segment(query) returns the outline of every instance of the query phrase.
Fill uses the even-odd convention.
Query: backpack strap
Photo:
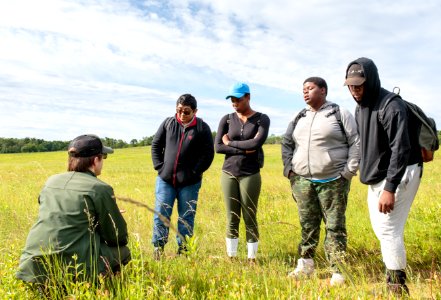
[[[257,125],[260,126],[261,120],[263,114],[259,112],[258,113],[259,115],[260,113],[259,118],[257,121]]]
[[[297,124],[302,117],[306,117],[306,112],[307,110],[305,108],[301,110],[294,119],[293,122],[293,126],[292,124],[293,131],[294,131]]]
[[[341,118],[341,114],[340,110],[339,105],[338,105],[334,103],[330,105],[333,108],[329,113],[324,116],[327,117],[328,117],[332,115],[335,115],[337,122],[345,138],[346,142],[347,143],[348,143],[348,139],[347,134],[342,121]]]
[[[233,113],[231,113],[226,116],[228,116],[227,119],[227,124],[229,125],[231,121],[231,119],[233,115]]]
[[[197,130],[198,132],[202,132],[203,130],[203,119],[199,118],[197,118],[197,125],[196,123]]]
[[[390,101],[396,97],[400,99],[402,99],[400,95],[396,93],[392,92],[393,93],[389,93],[385,99],[379,104],[378,115],[378,119],[381,124],[383,124],[384,118],[385,110]]]
[[[174,118],[175,117],[168,117],[165,122],[164,128],[165,127],[168,132],[170,129],[171,124]]]

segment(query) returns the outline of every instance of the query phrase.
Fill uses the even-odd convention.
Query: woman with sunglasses
[[[214,146],[210,127],[201,119],[196,117],[197,109],[196,98],[189,94],[184,94],[177,99],[175,116],[166,118],[159,127],[153,139],[151,149],[153,165],[158,172],[155,191],[155,210],[165,217],[170,220],[175,199],[177,200],[178,222],[178,233],[176,238],[178,246],[178,254],[185,253],[186,249],[186,237],[192,237],[199,190],[201,186],[202,175],[209,167],[214,157]],[[159,214],[155,214],[154,221],[152,243],[154,247],[154,259],[160,260],[164,247],[168,240],[169,229],[160,218]]]
[[[263,152],[262,147],[268,135],[270,120],[267,115],[254,111],[250,106],[250,90],[248,85],[244,83],[236,83],[230,88],[230,92],[226,99],[230,99],[235,112],[224,116],[220,121],[215,141],[216,152],[225,154],[221,177],[221,183],[227,214],[226,248],[228,257],[236,258],[239,238],[239,225],[242,214],[245,224],[248,255],[248,259],[251,264],[255,262],[258,246],[259,236],[257,220],[257,208],[261,185],[260,169],[263,165]]]

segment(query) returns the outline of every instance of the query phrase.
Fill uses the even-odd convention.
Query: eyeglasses
[[[184,110],[176,109],[176,112],[178,115],[183,114],[187,116],[191,114],[193,111],[191,110]]]
[[[107,153],[103,153],[102,155],[102,159],[106,159],[107,157]]]

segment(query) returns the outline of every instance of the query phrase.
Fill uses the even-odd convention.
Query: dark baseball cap
[[[351,85],[358,86],[363,84],[366,80],[365,75],[364,77],[364,72],[361,65],[357,64],[352,64],[349,68],[347,72],[346,79],[344,85]]]
[[[98,136],[91,134],[86,134],[77,137],[69,143],[68,150],[69,156],[76,157],[88,157],[100,154],[107,154],[115,152],[112,148],[104,146]]]

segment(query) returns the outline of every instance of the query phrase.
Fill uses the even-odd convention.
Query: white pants
[[[372,227],[376,235],[380,242],[381,246],[382,257],[387,269],[392,270],[401,270],[406,268],[406,252],[404,244],[404,227],[412,204],[421,180],[421,168],[417,163],[407,167],[406,171],[396,191],[394,208],[389,214],[384,214],[379,211],[378,205],[379,199],[384,187],[386,179],[374,185],[370,185],[368,191],[368,203]]]

